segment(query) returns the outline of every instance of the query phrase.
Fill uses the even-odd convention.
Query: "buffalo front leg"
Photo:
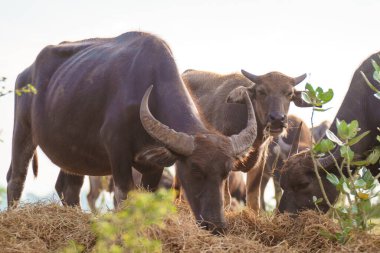
[[[16,120],[12,142],[12,155],[11,164],[7,174],[7,195],[8,207],[16,206],[21,196],[24,187],[24,183],[26,178],[28,166],[36,148],[36,145],[32,142],[31,131],[28,127],[21,126]]]
[[[271,177],[271,169],[270,167],[266,165],[264,170],[263,172],[260,189],[260,205],[261,209],[266,210],[266,208],[264,196],[265,190],[268,183]]]
[[[79,206],[80,204],[80,191],[83,184],[84,176],[68,174],[64,172],[61,170],[58,176],[55,187],[57,193],[63,205],[74,206]]]
[[[260,197],[262,176],[264,170],[264,166],[260,166],[251,170],[247,173],[247,206],[255,212],[258,213],[260,209],[261,205]]]
[[[113,182],[114,190],[114,196],[115,208],[120,207],[121,202],[126,199],[129,191],[135,189],[132,173],[132,161],[131,157],[121,153],[121,151],[127,150],[122,148],[117,150],[112,150],[112,149],[108,152],[111,165]]]
[[[141,184],[143,188],[148,190],[151,191],[156,191],[157,189],[163,173],[163,167],[156,166],[152,165],[148,166],[143,166],[145,167],[142,174]]]

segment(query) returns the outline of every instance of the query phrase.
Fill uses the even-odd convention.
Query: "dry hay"
[[[168,218],[164,228],[152,227],[143,233],[151,238],[161,240],[164,252],[334,252],[378,252],[380,247],[380,236],[364,234],[353,235],[351,240],[344,246],[321,235],[319,231],[326,231],[333,233],[339,231],[337,225],[326,216],[311,212],[305,212],[295,220],[286,215],[264,215],[256,216],[251,212],[244,210],[240,212],[227,213],[228,231],[227,236],[213,236],[208,232],[197,227],[187,205],[178,203],[178,215]],[[91,220],[92,215],[84,213],[76,208],[62,207],[56,204],[43,204],[39,203],[24,206],[11,211],[0,212],[0,252],[54,252],[66,246],[69,240],[74,240],[85,246],[87,252],[91,252],[96,239],[91,230]]]
[[[14,253],[19,252],[52,252],[67,245],[70,240],[75,240],[89,249],[95,244],[95,236],[91,231],[90,216],[92,215],[82,212],[79,208],[63,207],[55,203],[45,203],[41,202],[33,204],[26,204],[10,211],[2,211],[0,214],[0,252],[10,252]]]

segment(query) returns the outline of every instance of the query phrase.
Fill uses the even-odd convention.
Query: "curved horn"
[[[319,158],[318,161],[321,165],[322,167],[327,168],[331,166],[334,162],[334,158],[336,160],[340,158],[341,158],[339,148],[336,148],[333,153],[331,157],[331,155],[329,155],[325,157]]]
[[[163,124],[153,117],[149,109],[148,103],[150,94],[153,87],[152,84],[145,93],[141,103],[140,110],[140,118],[143,126],[150,136],[159,141],[176,153],[186,156],[191,155],[194,149],[194,137],[185,133],[177,132],[174,130]]]
[[[250,80],[255,83],[259,83],[260,81],[260,76],[255,75],[248,72],[242,69],[241,72],[244,76]]]
[[[244,99],[247,106],[247,111],[248,115],[247,119],[247,127],[240,132],[239,134],[230,136],[229,138],[230,138],[233,148],[233,153],[236,157],[240,155],[252,146],[252,145],[256,139],[257,135],[257,124],[255,114],[252,103],[248,95],[247,91],[244,91]]]
[[[294,79],[294,85],[292,86],[295,86],[302,82],[307,76],[307,74],[304,74],[295,78]]]
[[[296,136],[295,134],[294,138],[292,142],[292,144],[288,157],[289,157],[297,153],[298,153],[298,149],[300,140],[300,138],[302,127],[303,122],[300,122],[300,123],[297,129]]]

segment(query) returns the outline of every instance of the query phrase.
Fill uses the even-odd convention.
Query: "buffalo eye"
[[[287,92],[286,95],[289,99],[292,99],[294,94],[293,91],[289,91],[291,92]]]
[[[265,91],[266,90],[258,90],[258,94],[261,96],[266,96],[267,95]]]

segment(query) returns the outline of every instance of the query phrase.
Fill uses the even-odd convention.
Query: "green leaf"
[[[363,133],[358,136],[357,136],[353,138],[348,142],[349,146],[351,146],[357,143],[371,132],[369,131],[367,131]]]
[[[376,71],[380,72],[380,67],[375,60],[371,59],[372,66],[374,67],[375,71]]]
[[[359,179],[354,182],[354,186],[357,188],[363,188],[365,187],[367,183],[366,184],[365,180],[361,179]]]
[[[311,99],[307,93],[306,92],[302,92],[301,95],[302,99],[307,103],[309,104],[313,104],[312,100]]]
[[[340,152],[341,156],[345,158],[349,161],[352,161],[354,156],[354,152],[351,150],[349,146],[341,146],[340,148]]]
[[[349,187],[347,183],[348,182],[343,182],[342,187],[343,191],[346,193],[350,193],[351,192]]]
[[[326,137],[331,140],[331,141],[336,143],[341,146],[345,144],[333,133],[333,132],[328,129],[326,131]]]
[[[324,102],[322,103],[327,103],[332,100],[332,99],[334,95],[334,93],[332,89],[330,89],[326,92],[322,93],[318,95],[318,98]]]
[[[338,132],[337,130],[338,137],[344,140],[348,139],[348,133],[349,135],[348,127],[347,123],[343,120],[342,121],[340,121],[339,125],[337,121],[337,128]]]
[[[380,155],[380,148],[378,147],[376,147],[368,156],[366,160],[368,163],[369,164],[373,164],[377,163],[378,159],[379,161]]]
[[[332,107],[330,107],[325,109],[319,108],[313,108],[314,111],[323,112],[330,110]]]
[[[328,173],[326,177],[333,185],[337,186],[339,184],[339,180],[336,176],[336,175],[329,173]]]
[[[323,198],[318,198],[315,196],[313,196],[312,199],[314,204],[318,204],[322,202],[323,200]]]
[[[375,71],[373,74],[373,79],[378,82],[380,82],[380,72],[379,71]]]
[[[353,138],[358,134],[356,133],[360,130],[359,128],[359,124],[357,120],[355,120],[351,121],[348,125],[347,123],[348,136],[347,139],[351,139]]]
[[[376,138],[379,143],[380,141],[380,136],[376,135],[378,136]]]
[[[311,97],[316,97],[316,93],[314,89],[310,83],[306,83],[305,88],[308,92],[308,95],[311,95]]]
[[[357,161],[352,161],[351,164],[355,166],[363,166],[368,165],[368,161],[366,160],[361,160]]]
[[[361,72],[362,76],[367,84],[374,92],[379,93],[380,93],[380,92],[368,79],[365,74],[361,71],[360,74]]]
[[[334,148],[335,148],[336,145],[330,140],[328,139],[323,139],[315,146],[316,148],[317,153],[318,151],[322,153],[326,153]]]

